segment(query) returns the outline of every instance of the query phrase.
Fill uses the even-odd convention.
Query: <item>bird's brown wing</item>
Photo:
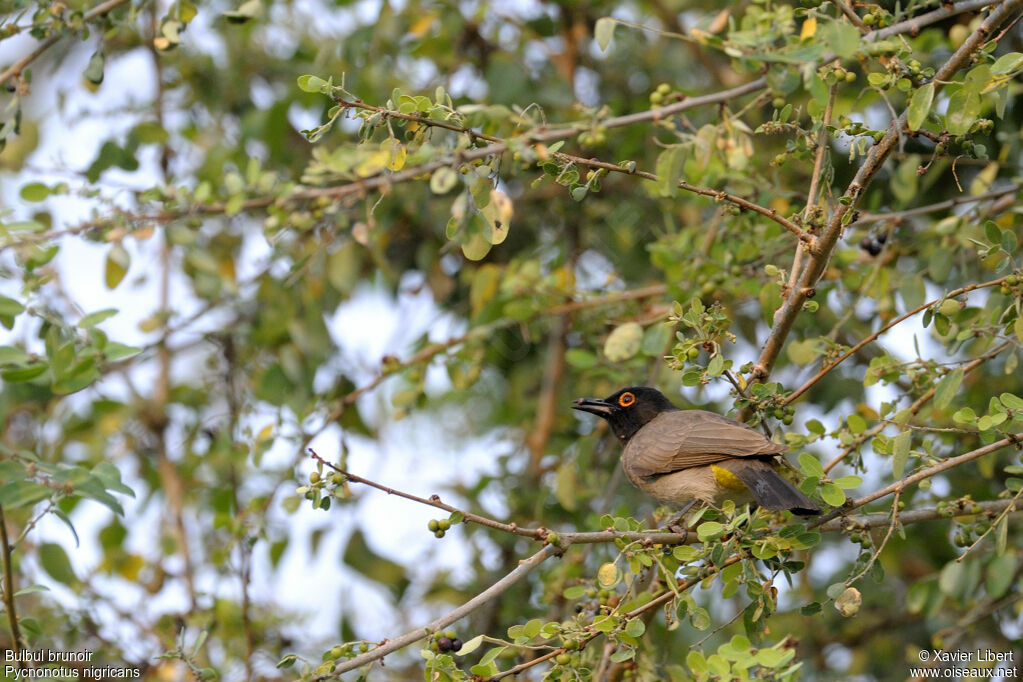
[[[652,476],[715,463],[729,458],[773,455],[785,451],[786,447],[770,440],[760,433],[738,422],[716,414],[700,410],[681,410],[661,413],[642,428],[628,441],[625,454],[626,466],[637,476]]]

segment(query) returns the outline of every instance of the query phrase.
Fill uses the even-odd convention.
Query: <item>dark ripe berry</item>
[[[575,609],[575,613],[581,613],[583,610],[583,606],[581,605],[577,605],[573,608]]]
[[[886,243],[888,237],[887,233],[879,233],[875,238],[876,242],[880,244],[882,244]]]
[[[461,649],[464,643],[461,639],[456,638],[452,641],[452,645],[453,651],[457,651]]]
[[[452,651],[454,648],[454,643],[452,639],[445,636],[441,637],[436,641],[438,649],[441,653]]]

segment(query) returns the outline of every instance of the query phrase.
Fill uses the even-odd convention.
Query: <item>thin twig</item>
[[[809,528],[822,527],[829,521],[881,498],[943,472],[1011,445],[1019,445],[1023,440],[1023,433],[1014,433],[1009,436],[959,456],[949,458],[906,477],[887,486],[848,503],[842,507],[836,509],[810,524]]]
[[[988,200],[1016,194],[1020,191],[1022,185],[1015,184],[977,195],[956,197],[948,200],[909,209],[884,213],[861,213],[853,224],[856,225],[879,222],[900,222],[906,218],[948,210],[960,205]]]
[[[888,331],[902,322],[943,300],[956,297],[979,289],[1001,285],[1010,274],[998,279],[980,283],[971,284],[952,291],[942,297],[922,304],[898,317],[860,341],[826,366],[821,368],[814,376],[786,397],[780,402],[784,405],[790,404],[844,361]]]
[[[35,50],[17,61],[0,74],[0,85],[5,84],[11,77],[19,77],[24,69],[44,52],[58,42],[66,34],[56,33],[39,43]],[[118,6],[124,3],[128,0],[109,0],[84,13],[82,17],[83,23],[87,23],[109,12]]]
[[[885,427],[885,423],[878,423],[860,435],[832,460],[823,467],[826,474],[866,441],[880,433]],[[963,366],[964,375],[967,375],[986,361],[996,356],[1005,350],[1014,346],[1013,342],[1007,341],[973,360]],[[937,388],[934,384],[907,408],[912,416],[916,416],[925,404],[933,398]]]

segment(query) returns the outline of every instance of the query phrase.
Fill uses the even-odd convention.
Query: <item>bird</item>
[[[744,424],[712,412],[697,409],[681,410],[656,388],[635,386],[622,389],[605,398],[578,398],[572,404],[573,409],[591,413],[605,419],[624,448],[622,463],[625,474],[633,485],[662,504],[681,509],[678,519],[697,502],[716,506],[728,498],[739,504],[755,500],[760,507],[770,511],[789,510],[798,515],[817,515],[822,510],[778,472],[778,457],[786,448]]]

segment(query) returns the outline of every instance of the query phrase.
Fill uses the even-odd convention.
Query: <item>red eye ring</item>
[[[628,407],[635,403],[635,398],[634,394],[630,392],[626,392],[621,395],[618,400],[618,404],[623,407]]]

